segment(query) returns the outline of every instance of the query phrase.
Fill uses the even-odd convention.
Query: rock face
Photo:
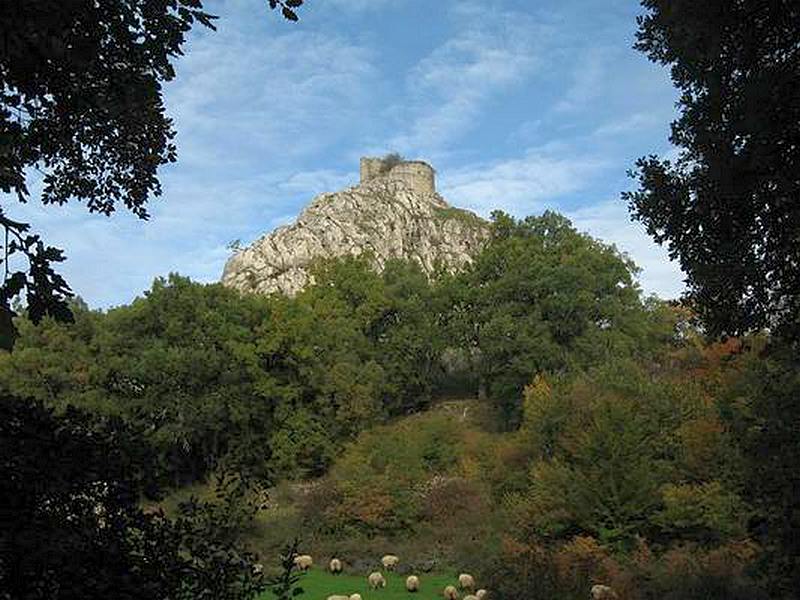
[[[471,261],[488,237],[488,223],[471,212],[450,206],[435,190],[434,170],[422,161],[387,161],[365,157],[361,161],[361,184],[343,191],[318,195],[302,212],[294,224],[278,228],[237,253],[228,260],[221,279],[224,284],[243,291],[261,293],[282,292],[291,295],[302,289],[309,281],[308,267],[314,259],[369,253],[378,269],[392,258],[416,260],[426,273],[432,273],[439,263],[453,270]]]

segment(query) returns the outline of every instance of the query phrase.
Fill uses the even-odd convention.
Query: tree
[[[234,456],[261,473],[270,449],[265,437],[271,430],[272,398],[257,395],[241,350],[253,341],[253,333],[266,314],[267,300],[255,295],[243,296],[219,284],[204,286],[173,274],[167,279],[157,279],[144,298],[104,313],[73,306],[74,323],[62,324],[48,318],[36,326],[21,318],[18,323],[20,334],[13,352],[0,354],[0,389],[17,395],[34,397],[61,411],[71,404],[100,415],[119,417],[147,431],[148,443],[157,450],[158,463],[169,472],[174,485],[202,479],[222,458]]]
[[[536,537],[556,539],[588,534],[619,549],[634,548],[637,535],[661,544],[689,541],[704,545],[743,538],[748,511],[738,494],[741,478],[737,464],[738,457],[719,423],[719,399],[697,381],[685,381],[685,368],[669,372],[668,362],[659,369],[645,368],[629,360],[612,361],[573,378],[538,378],[525,391],[525,421],[520,433],[533,454],[528,511],[523,513],[521,530],[528,529]]]
[[[795,339],[800,333],[800,78],[800,4],[791,0],[712,0],[701,2],[686,0],[642,0],[646,13],[640,18],[635,47],[653,61],[670,66],[672,79],[681,93],[678,105],[681,116],[672,123],[671,141],[681,150],[675,162],[651,156],[639,159],[632,175],[638,179],[639,189],[624,194],[634,219],[640,220],[658,243],[667,243],[671,258],[678,259],[687,277],[687,295],[712,335],[732,335],[765,327],[778,328]]]
[[[24,318],[16,319],[20,334],[12,352],[0,352],[0,392],[35,398],[60,411],[72,405],[99,415],[118,417],[143,429],[174,486],[202,480],[221,462],[235,460],[240,470],[262,478],[324,473],[342,443],[378,420],[414,410],[429,402],[441,345],[434,319],[431,286],[418,266],[391,261],[383,275],[374,270],[366,258],[347,257],[320,263],[313,273],[316,283],[294,297],[241,294],[220,284],[201,285],[174,274],[156,280],[144,296],[107,312],[91,311],[74,301],[70,305],[75,322],[62,323],[48,317],[36,325]]]
[[[413,261],[389,260],[385,265],[382,275],[389,306],[371,334],[378,351],[378,359],[387,375],[390,388],[388,407],[389,413],[394,415],[418,411],[429,404],[435,386],[442,378],[441,359],[445,341],[439,321],[448,308],[443,303],[437,280],[429,281],[419,264]]]
[[[229,512],[232,507],[241,512],[242,496],[233,489],[222,490],[225,501],[215,506],[193,501],[182,507],[178,517],[170,520],[160,511],[143,511],[139,504],[141,495],[152,491],[153,456],[139,434],[115,419],[98,419],[73,408],[58,416],[41,403],[3,395],[0,399],[0,598],[26,600],[92,600],[113,597],[121,600],[206,599],[245,600],[266,588],[262,577],[254,567],[254,557],[242,549],[232,534]]]
[[[477,350],[480,356],[477,366],[481,379],[507,427],[519,425],[521,393],[536,373],[561,371],[575,367],[584,368],[615,355],[630,355],[648,350],[643,343],[648,331],[648,315],[634,279],[635,265],[617,250],[575,230],[565,217],[552,212],[518,221],[500,212],[493,214],[492,239],[472,264],[448,286],[452,295],[449,327],[455,346]]]
[[[196,22],[213,30],[216,17],[204,11],[201,0],[103,0],[33,0],[0,3],[0,191],[26,203],[30,198],[29,184],[32,177],[41,178],[43,204],[63,204],[73,199],[85,203],[88,210],[110,216],[121,204],[143,220],[148,218],[147,206],[149,199],[162,193],[156,171],[163,165],[177,160],[173,124],[164,111],[163,84],[175,78],[174,60],[182,54],[188,32]],[[28,224],[13,220],[0,206],[0,225],[4,233],[1,261],[4,271],[0,293],[0,343],[10,348],[14,338],[12,301],[25,291],[28,316],[37,323],[46,314],[63,320],[71,318],[66,300],[72,295],[66,281],[55,272],[51,264],[64,261],[63,251],[45,244]],[[304,0],[269,0],[270,9],[280,8],[284,17],[294,21]],[[19,268],[10,261],[27,262],[27,268]]]
[[[291,600],[303,593],[303,589],[298,585],[304,573],[294,571],[296,567],[295,563],[295,559],[299,554],[298,549],[300,545],[300,539],[296,538],[286,545],[280,557],[282,572],[269,580],[269,587],[276,600]]]
[[[800,474],[797,467],[800,462],[800,361],[793,345],[774,341],[756,360],[749,361],[748,367],[734,382],[730,391],[730,408],[726,411],[727,423],[734,437],[740,444],[744,461],[746,484],[744,488],[747,499],[754,505],[755,514],[751,522],[752,535],[765,549],[762,565],[762,573],[773,598],[790,598],[795,596],[800,582],[800,538],[796,535],[800,525]]]

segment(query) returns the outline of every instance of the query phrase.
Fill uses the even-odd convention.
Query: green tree
[[[376,356],[375,346],[370,335],[388,308],[380,275],[372,269],[365,258],[345,257],[339,260],[321,261],[312,270],[315,283],[293,298],[274,297],[272,317],[258,333],[255,352],[258,367],[257,385],[276,385],[275,394],[282,399],[277,418],[288,427],[284,434],[299,453],[298,474],[321,474],[326,470],[340,444],[384,416],[383,402],[386,386],[385,374]],[[289,470],[293,453],[286,455],[283,465]]]
[[[623,194],[634,218],[641,221],[657,242],[668,245],[670,256],[677,259],[687,276],[688,296],[710,334],[732,335],[765,327],[782,329],[794,338],[800,333],[800,176],[800,48],[800,4],[791,0],[765,2],[758,0],[732,1],[642,0],[645,13],[640,19],[635,47],[656,62],[669,66],[674,84],[680,91],[679,118],[672,123],[671,141],[681,151],[675,162],[651,156],[636,162],[637,191]]]
[[[389,413],[395,415],[419,410],[427,406],[442,375],[441,357],[445,347],[445,336],[442,330],[443,319],[448,308],[439,289],[438,281],[431,282],[416,262],[395,260],[387,262],[382,273],[382,278],[389,304],[389,309],[371,335],[377,348],[378,359],[386,373],[388,385],[386,407]]]
[[[0,191],[25,203],[30,197],[28,185],[31,176],[41,176],[43,185],[41,200],[44,204],[63,204],[73,199],[86,204],[88,211],[111,215],[120,204],[146,220],[148,199],[161,193],[157,172],[160,166],[176,161],[175,132],[163,104],[163,85],[175,77],[174,60],[182,54],[187,34],[196,22],[212,29],[215,17],[204,11],[201,0],[110,0],[99,2],[88,0],[33,0],[25,2],[2,2],[0,10]],[[0,291],[0,343],[10,348],[14,338],[12,301],[25,291],[28,316],[36,322],[46,315],[69,320],[70,314],[66,300],[71,294],[67,284],[53,269],[52,264],[65,260],[62,250],[47,246],[26,224],[11,219],[4,208],[0,206],[4,274]],[[303,0],[268,0],[272,9],[280,8],[286,19],[295,20]],[[11,269],[15,255],[28,263],[27,269]]]
[[[12,353],[0,353],[0,390],[36,398],[62,411],[71,404],[98,414],[118,416],[147,430],[149,442],[159,450],[160,465],[171,474],[174,485],[200,480],[212,471],[218,461],[236,459],[243,470],[269,478],[273,469],[285,477],[324,473],[343,442],[385,417],[409,412],[428,403],[437,370],[437,336],[430,304],[431,288],[418,267],[397,263],[379,275],[364,257],[321,262],[314,273],[316,283],[295,297],[244,295],[217,284],[204,286],[177,275],[157,280],[143,298],[104,313],[73,305],[74,323],[64,324],[48,318],[38,324],[19,318],[20,337]]]
[[[796,347],[800,334],[800,203],[800,47],[800,6],[790,0],[729,2],[721,0],[698,3],[673,0],[645,0],[645,13],[639,22],[636,47],[654,61],[670,67],[673,81],[680,91],[680,116],[672,125],[671,141],[681,150],[676,162],[650,157],[637,161],[638,190],[624,195],[635,218],[643,222],[656,241],[667,245],[688,276],[688,297],[710,335],[724,335],[768,328],[773,334],[765,352],[748,371],[726,416],[734,423],[748,469],[746,490],[757,511],[750,528],[765,548],[766,579],[776,596],[790,597],[800,584],[800,551],[793,533],[797,527],[796,479],[793,475],[798,453],[797,380]]]
[[[575,230],[565,217],[551,212],[519,221],[498,211],[493,215],[492,238],[470,267],[448,284],[451,307],[448,327],[455,345],[479,352],[477,370],[507,427],[519,425],[522,390],[536,373],[586,367],[614,356],[630,356],[647,350],[645,340],[651,319],[641,300],[634,278],[636,266],[617,250]]]
[[[525,391],[525,423],[519,434],[534,454],[531,472],[528,509],[521,526],[541,538],[560,539],[589,534],[620,549],[631,549],[638,535],[666,545],[680,539],[705,544],[744,537],[748,510],[739,493],[742,480],[730,439],[721,435],[704,456],[710,468],[700,475],[686,460],[686,431],[719,415],[721,403],[711,401],[701,384],[677,380],[667,372],[656,378],[632,361],[613,361],[576,378],[557,378],[552,386],[541,376]],[[708,444],[714,437],[704,437]]]
[[[64,325],[48,318],[37,326],[23,319],[20,323],[21,336],[13,352],[0,355],[0,380],[5,391],[35,397],[62,411],[71,404],[97,414],[120,417],[147,430],[149,442],[159,450],[159,466],[171,474],[175,484],[201,479],[222,457],[234,455],[255,469],[267,462],[274,402],[259,394],[247,372],[246,351],[266,313],[266,301],[256,296],[244,297],[220,285],[204,286],[172,274],[168,279],[157,279],[148,293],[131,304],[102,314],[75,307],[75,324]]]

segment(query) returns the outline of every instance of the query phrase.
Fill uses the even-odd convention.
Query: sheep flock
[[[457,585],[447,585],[440,593],[445,600],[459,600],[460,592],[465,594],[461,600],[488,600],[488,592],[484,589],[475,590],[475,579],[471,574],[461,573],[457,579]],[[372,591],[379,590],[386,587],[387,583],[386,578],[381,571],[373,571],[367,577],[367,584]],[[387,554],[380,559],[380,563],[387,574],[396,570],[400,560],[398,556],[391,554]],[[412,574],[407,576],[405,580],[405,588],[408,593],[418,593],[422,587],[421,576]],[[305,572],[314,565],[312,555],[304,554],[295,557],[294,562],[296,569]],[[340,558],[334,557],[328,561],[328,572],[334,575],[341,574],[344,570],[344,563]],[[335,594],[328,596],[326,600],[362,600],[361,594],[356,593],[350,594]]]
[[[461,573],[453,583],[445,586],[439,594],[445,600],[490,600],[490,594],[485,588],[477,588],[475,577],[468,573]],[[617,595],[610,587],[603,585],[594,585],[588,595],[591,600],[617,600]],[[367,577],[367,583],[370,590],[379,591],[387,586],[387,579],[382,571],[373,571]],[[413,574],[407,576],[405,580],[405,587],[406,591],[413,594],[422,590],[423,583],[421,575]],[[381,558],[380,563],[387,574],[396,571],[400,561],[399,556],[388,554]],[[299,555],[294,560],[295,566],[302,571],[306,571],[314,564],[311,555]],[[344,561],[334,556],[328,563],[328,571],[335,576],[344,572]],[[358,592],[349,594],[335,594],[328,596],[326,600],[362,600],[362,596]]]

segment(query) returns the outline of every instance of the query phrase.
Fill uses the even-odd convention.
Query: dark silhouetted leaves
[[[282,15],[288,20],[297,22],[299,19],[297,12],[294,10],[300,7],[304,4],[304,0],[269,0],[269,5],[271,9],[281,8]]]
[[[31,196],[25,181],[33,171],[41,174],[43,204],[63,204],[73,199],[84,203],[89,211],[109,215],[122,205],[143,220],[148,218],[147,203],[162,192],[157,169],[177,159],[173,122],[166,114],[163,99],[163,84],[175,78],[174,59],[182,54],[188,32],[196,22],[213,30],[216,17],[204,11],[201,0],[117,0],[89,1],[33,0],[0,3],[0,134],[0,190],[24,203]],[[5,268],[0,295],[0,342],[5,348],[14,343],[11,302],[25,290],[28,310],[35,322],[47,315],[57,318],[69,318],[66,300],[71,294],[65,281],[53,271],[51,264],[65,260],[60,250],[45,245],[25,224],[13,222],[0,211],[0,223],[7,233],[0,256]],[[296,21],[301,0],[284,1],[270,1],[270,8],[282,7],[285,18]],[[11,254],[23,255],[28,264],[24,284],[8,267]]]
[[[140,496],[150,488],[155,458],[138,433],[117,419],[99,418],[69,407],[62,415],[34,402],[0,394],[0,598],[35,600],[98,600],[112,598],[119,600],[198,600],[246,600],[265,589],[263,578],[253,567],[255,557],[243,551],[230,531],[237,523],[232,507],[241,513],[242,497],[240,481],[220,488],[220,501],[214,505],[191,500],[182,506],[177,519],[169,519],[160,511],[143,511],[139,505]]]
[[[711,334],[731,335],[767,327],[800,338],[800,117],[800,4],[793,0],[731,2],[727,0],[695,2],[679,0],[644,0],[645,15],[639,19],[636,47],[654,61],[670,67],[673,82],[680,91],[679,118],[672,123],[671,141],[681,150],[676,161],[652,157],[639,159],[633,174],[639,185],[635,192],[623,194],[634,218],[642,222],[656,242],[667,243],[671,257],[678,260],[687,277],[687,294]]]

